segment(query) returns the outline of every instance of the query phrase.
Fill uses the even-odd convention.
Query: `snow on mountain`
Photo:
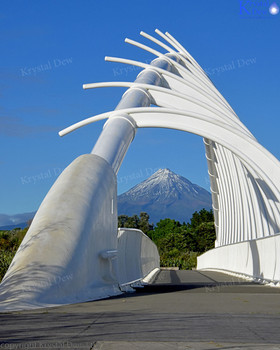
[[[160,219],[169,218],[177,220],[181,222],[188,222],[194,211],[198,211],[204,208],[211,209],[212,205],[210,193],[201,187],[192,183],[187,179],[182,176],[176,174],[168,169],[160,169],[146,180],[138,184],[128,191],[118,196],[118,215],[124,214],[130,216],[135,214],[139,215],[141,211],[146,212],[150,215],[150,222],[156,224]],[[29,213],[10,215],[0,214],[0,228],[5,229],[17,227],[25,227],[28,220],[34,217],[35,212]]]
[[[147,212],[150,216],[150,221],[155,223],[159,221],[160,219],[169,218],[181,221],[188,221],[194,211],[204,208],[209,209],[212,207],[211,200],[211,195],[209,192],[197,185],[192,183],[182,176],[176,174],[168,169],[160,169],[146,180],[135,186],[128,191],[118,196],[118,215],[124,214],[127,215],[140,214],[141,210]]]

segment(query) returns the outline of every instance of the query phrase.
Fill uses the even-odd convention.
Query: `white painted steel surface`
[[[111,86],[124,86],[128,87],[116,109],[81,121],[61,131],[60,137],[97,120],[107,119],[102,132],[90,155],[84,155],[75,160],[61,175],[44,200],[0,287],[1,309],[17,308],[28,308],[96,299],[120,293],[120,286],[143,281],[158,271],[158,253],[153,243],[139,231],[121,230],[117,234],[116,185],[116,175],[138,128],[159,127],[181,130],[203,136],[211,188],[216,231],[216,248],[199,258],[198,268],[209,267],[255,275],[260,274],[263,278],[279,280],[278,250],[280,226],[280,162],[258,143],[195,60],[173,36],[156,30],[157,34],[167,42],[165,43],[143,32],[140,34],[168,52],[163,53],[130,39],[125,41],[158,57],[149,64],[123,58],[105,57],[107,61],[134,65],[143,68],[134,83],[115,82],[84,84],[84,89]]]
[[[81,156],[74,161],[59,177],[42,203],[14,259],[1,284],[0,291],[0,311],[31,309],[94,300],[120,294],[124,291],[132,290],[130,285],[134,286],[149,282],[159,270],[159,256],[156,246],[142,231],[134,229],[117,229],[117,219],[116,176],[112,169],[106,161],[98,156],[89,154]]]
[[[222,246],[211,250],[198,257],[198,263],[197,268],[201,270],[205,269],[209,269],[238,274],[251,278],[259,282],[271,282],[280,287],[280,234],[276,234],[276,235],[238,243]]]
[[[121,293],[112,262],[113,256],[107,253],[107,258],[104,253],[117,250],[117,207],[116,176],[107,162],[98,156],[89,154],[78,157],[61,174],[42,203],[14,259],[1,284],[0,293],[0,310],[26,309],[86,301],[103,298]]]
[[[123,82],[112,82],[88,84],[83,85],[85,89],[112,86],[126,86],[130,89],[143,89],[150,95],[152,103],[162,108],[149,108],[143,105],[136,108],[125,108],[121,111],[130,116],[136,124],[136,128],[145,127],[165,127],[194,133],[204,137],[204,141],[211,189],[216,232],[216,247],[275,235],[280,232],[280,162],[262,147],[242,122],[196,61],[182,46],[177,40],[168,33],[164,34],[158,30],[155,31],[166,41],[168,45],[143,32],[139,34],[152,41],[168,52],[166,55],[134,40],[126,39],[126,42],[155,55],[161,60],[165,60],[171,67],[168,71],[159,66],[154,66],[130,59],[108,57],[104,58],[109,61],[133,65],[140,67],[145,71],[151,69],[162,77],[159,85],[137,80],[133,83]],[[114,119],[117,115],[116,110],[86,119],[62,131],[62,135],[101,118]]]
[[[231,107],[215,87],[200,66],[188,52],[168,33],[164,34],[156,29],[157,34],[167,41],[169,46],[143,32],[141,34],[169,52],[165,55],[158,51],[130,39],[126,39],[127,42],[158,56],[160,60],[165,60],[171,67],[168,71],[159,66],[154,66],[133,60],[120,58],[106,57],[106,60],[116,62],[135,65],[147,70],[151,69],[161,76],[161,83],[157,86],[137,80],[133,83],[121,82],[113,82],[89,84],[84,85],[84,89],[111,86],[126,86],[132,89],[143,89],[150,95],[152,103],[161,107],[160,109],[142,108],[125,108],[120,110],[134,119],[137,128],[144,127],[166,127],[195,133],[204,137],[205,147],[210,179],[217,240],[217,246],[273,235],[280,231],[280,191],[280,162],[260,145],[251,133],[239,119]],[[87,119],[61,132],[62,135],[72,131],[97,119],[104,118],[112,119],[117,116],[117,112],[113,111]]]
[[[143,279],[150,275],[151,279],[159,270],[160,264],[160,260],[156,245],[140,230],[136,229],[120,228],[118,232],[118,280],[121,288],[126,290],[126,286],[133,284],[133,285],[142,284]],[[145,282],[149,282],[146,279]]]

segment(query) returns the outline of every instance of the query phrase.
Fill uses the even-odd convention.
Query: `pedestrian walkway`
[[[196,349],[200,350],[225,349],[267,349],[280,350],[280,289],[260,285],[221,273],[207,271],[174,271],[162,270],[153,284],[144,288],[137,289],[135,293],[128,293],[121,296],[103,300],[38,310],[0,314],[0,348],[12,349],[29,348],[75,349],[124,350],[128,349],[171,350]]]

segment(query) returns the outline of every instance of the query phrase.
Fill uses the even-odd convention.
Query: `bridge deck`
[[[121,350],[132,349],[157,349],[161,350],[186,349],[269,349],[280,350],[280,289],[258,285],[247,281],[217,272],[195,271],[170,271],[162,270],[153,284],[134,293],[128,293],[119,297],[98,301],[40,310],[0,314],[0,343],[2,348],[4,341],[7,349],[22,348],[83,349]]]

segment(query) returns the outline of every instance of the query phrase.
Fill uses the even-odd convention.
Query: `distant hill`
[[[0,230],[10,230],[18,227],[21,228],[25,228],[27,225],[28,221],[34,217],[36,212],[28,212],[30,213],[25,213],[12,215],[0,214]]]
[[[212,204],[211,195],[208,191],[197,185],[192,183],[184,177],[176,174],[168,169],[160,169],[146,180],[135,186],[128,191],[118,196],[118,215],[124,214],[130,216],[135,214],[139,215],[141,211],[147,212],[150,216],[150,222],[156,223],[161,219],[168,218],[177,220],[181,222],[188,222],[194,212],[204,208],[208,210],[212,208]]]
[[[197,185],[192,183],[184,177],[176,174],[168,169],[160,169],[146,180],[138,184],[128,191],[118,196],[118,215],[124,214],[130,216],[135,214],[139,215],[141,211],[147,212],[150,216],[150,222],[156,224],[160,219],[169,218],[177,220],[181,222],[188,222],[194,211],[198,211],[204,208],[208,210],[212,208],[211,194],[208,191]],[[28,213],[10,215],[0,214],[0,230],[10,230],[17,227],[24,228],[27,226],[27,222],[34,217],[36,212],[30,212]]]

